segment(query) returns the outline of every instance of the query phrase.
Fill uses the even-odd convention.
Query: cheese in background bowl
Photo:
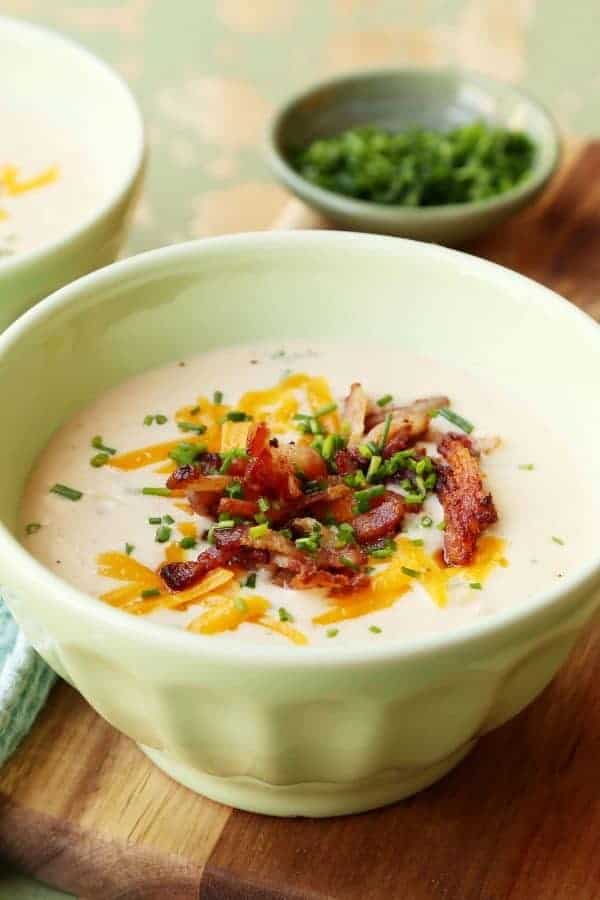
[[[11,88],[0,96],[0,331],[41,298],[77,277],[114,260],[125,237],[129,216],[141,181],[144,159],[144,134],[141,116],[129,89],[113,71],[87,51],[55,33],[22,22],[0,17],[0,79]]]

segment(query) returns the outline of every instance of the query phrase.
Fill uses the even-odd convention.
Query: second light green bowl
[[[404,69],[358,73],[319,84],[289,101],[272,119],[268,137],[270,162],[275,175],[297,196],[337,225],[347,229],[397,235],[452,245],[462,244],[498,224],[533,200],[545,185],[557,166],[560,154],[560,142],[555,124],[542,105],[517,88],[480,75],[451,69],[441,70]],[[519,185],[503,194],[485,201],[420,208],[389,206],[354,199],[317,187],[297,173],[290,162],[291,154],[318,138],[328,137],[355,126],[375,125],[392,130],[404,130],[416,126],[444,131],[478,119],[508,129],[525,131],[538,147],[533,169]]]

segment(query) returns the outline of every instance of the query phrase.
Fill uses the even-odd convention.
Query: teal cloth
[[[12,753],[31,727],[48,694],[57,676],[28,643],[0,597],[0,767]]]

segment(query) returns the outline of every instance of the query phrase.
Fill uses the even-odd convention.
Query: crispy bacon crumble
[[[420,443],[431,439],[430,418],[440,408],[450,406],[446,396],[421,399],[410,405],[381,408],[372,403],[360,384],[354,383],[343,408],[343,425],[338,432],[326,429],[322,419],[331,413],[331,407],[312,415],[298,415],[300,435],[297,441],[286,442],[274,437],[265,422],[251,423],[244,447],[231,447],[222,453],[199,451],[193,462],[182,465],[168,477],[167,488],[184,491],[194,512],[213,519],[206,535],[209,544],[194,561],[166,563],[159,572],[170,591],[187,590],[218,566],[245,570],[268,569],[275,581],[296,588],[323,588],[334,594],[357,590],[370,584],[369,555],[381,558],[393,552],[393,539],[401,532],[407,512],[418,512],[428,495],[436,491],[445,513],[444,556],[447,566],[467,565],[473,558],[481,532],[498,519],[491,495],[486,489],[471,439],[454,433],[441,437],[438,445],[439,457],[431,457]]]

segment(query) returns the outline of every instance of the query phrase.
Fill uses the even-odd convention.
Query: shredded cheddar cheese
[[[261,618],[270,606],[266,599],[258,595],[249,595],[243,597],[243,604],[236,605],[235,598],[223,598],[187,625],[187,630],[202,634],[213,634],[236,629],[244,622],[252,622]]]
[[[16,196],[52,183],[58,179],[59,175],[59,169],[57,165],[53,165],[39,173],[27,179],[19,180],[19,168],[13,165],[5,165],[0,171],[0,183],[4,188],[5,192],[10,196]]]

